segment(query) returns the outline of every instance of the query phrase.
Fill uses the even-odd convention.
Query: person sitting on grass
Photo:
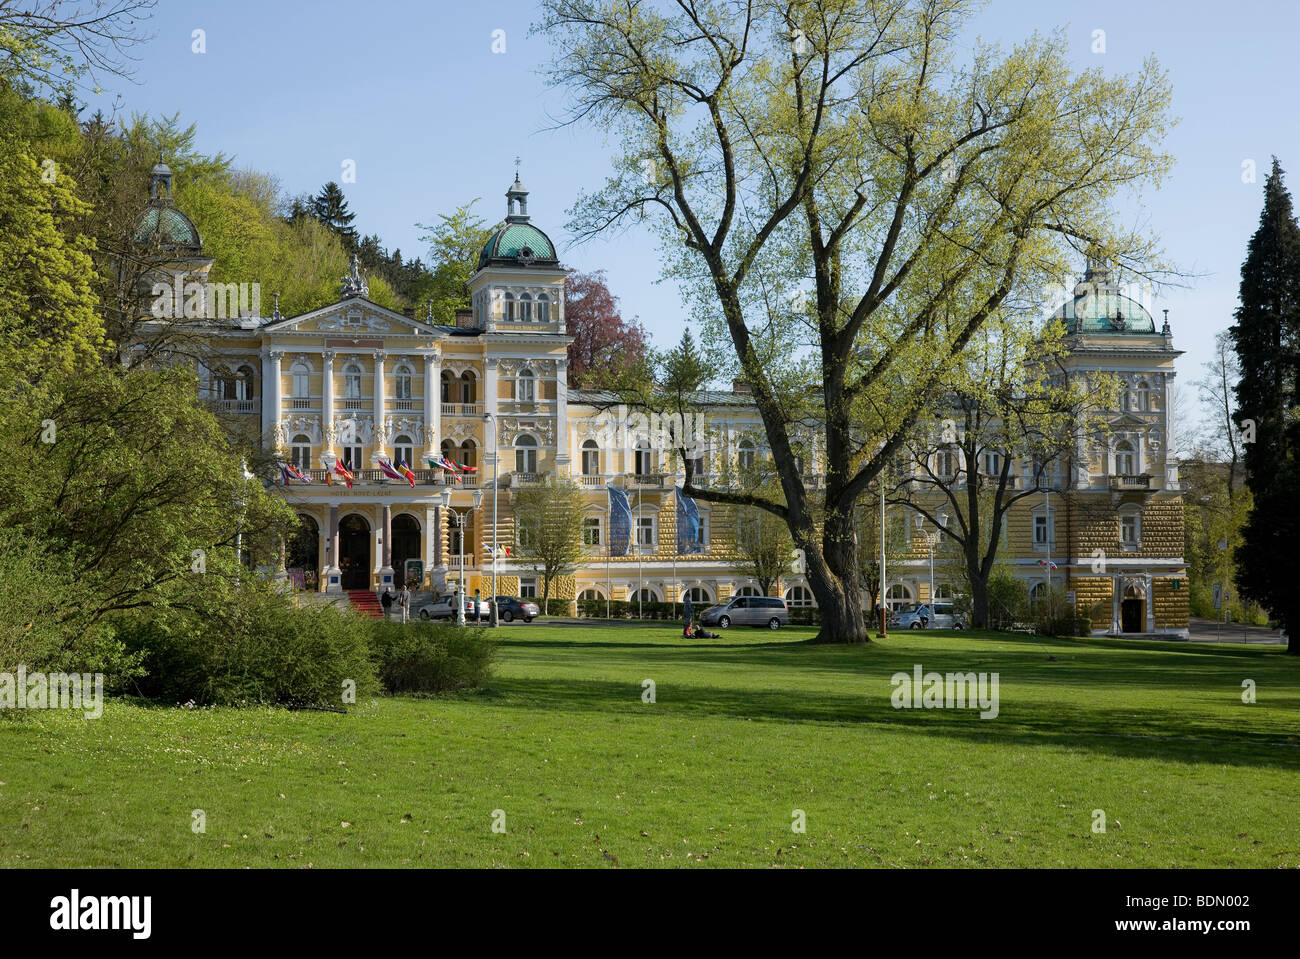
[[[713,633],[708,631],[698,624],[694,629],[691,635],[691,638],[699,639],[710,638],[719,638],[719,634]]]
[[[693,638],[692,625],[692,620],[688,617],[685,621],[682,637],[688,639]]]

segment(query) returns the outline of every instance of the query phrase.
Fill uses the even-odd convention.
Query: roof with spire
[[[482,249],[478,265],[480,269],[488,265],[559,266],[554,245],[546,234],[531,223],[527,210],[527,190],[520,180],[517,169],[515,180],[506,193],[507,201],[507,214],[504,225],[492,234]]]

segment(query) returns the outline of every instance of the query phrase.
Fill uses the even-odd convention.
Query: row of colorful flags
[[[395,463],[385,455],[378,458],[379,469],[389,478],[407,481],[413,488],[416,484],[416,476],[405,460]],[[452,473],[457,483],[461,481],[461,474],[478,472],[478,467],[461,464],[449,457],[436,454],[427,457],[430,468],[436,468]],[[347,464],[340,460],[335,460],[332,466],[328,460],[322,458],[327,486],[332,484],[332,476],[336,475],[342,478],[350,490],[355,478]],[[294,482],[311,484],[312,479],[292,462],[278,462],[278,467],[280,471],[283,485],[287,486]]]

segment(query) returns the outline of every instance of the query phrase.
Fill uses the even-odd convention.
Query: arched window
[[[412,395],[412,372],[410,367],[404,363],[398,365],[394,371],[394,398],[399,399],[410,399]]]
[[[255,375],[253,369],[247,365],[241,365],[235,373],[235,399],[243,401],[254,399],[254,381]]]
[[[693,605],[698,606],[710,604],[713,602],[710,592],[707,588],[697,586],[689,588],[686,592],[686,597]]]
[[[594,588],[587,588],[580,592],[578,597],[579,601],[586,600],[590,601],[595,600],[602,600],[606,598],[601,590]]]
[[[355,363],[347,363],[344,368],[344,397],[352,399],[360,398],[362,394],[362,371],[359,365]]]
[[[234,400],[236,391],[234,373],[224,366],[214,370],[212,383],[216,398],[220,400]]]
[[[536,307],[536,320],[541,323],[550,323],[550,300],[547,294],[543,293],[538,296]]]
[[[1029,599],[1031,606],[1036,604],[1044,600],[1048,597],[1048,587],[1046,582],[1038,582],[1031,587],[1029,593]]]
[[[913,598],[911,591],[908,587],[902,584],[895,584],[886,591],[886,604],[888,608],[894,611],[898,611],[911,603]]]
[[[508,291],[503,294],[503,320],[512,322],[515,318],[515,297]]]
[[[516,472],[534,474],[538,472],[537,466],[538,462],[537,458],[538,452],[536,439],[531,436],[526,434],[518,436],[515,443],[516,451]]]
[[[1138,382],[1136,393],[1136,409],[1140,411],[1146,411],[1150,409],[1150,389],[1147,381],[1143,380]]]
[[[737,455],[738,466],[741,471],[749,471],[754,468],[755,460],[755,451],[754,444],[749,440],[745,439],[740,441]]]
[[[411,438],[407,435],[402,434],[396,437],[393,442],[393,450],[392,461],[396,464],[406,463],[409,467],[414,461],[414,445]]]
[[[308,398],[310,394],[310,380],[311,368],[304,360],[298,360],[291,366],[292,382],[292,398]]]
[[[462,444],[457,457],[460,464],[465,467],[472,468],[477,467],[477,447],[473,440],[466,439]]]
[[[740,597],[761,596],[762,594],[757,587],[751,585],[747,585],[739,588],[735,591],[734,595]]]
[[[520,294],[519,301],[519,315],[518,317],[521,322],[527,322],[531,321],[532,303],[532,297],[526,292]]]
[[[946,601],[952,601],[954,597],[954,590],[952,586],[948,584],[938,584],[935,588],[934,600],[939,602]]]
[[[630,592],[630,600],[633,602],[659,602],[659,595],[654,589],[647,587],[643,587],[638,591]]]
[[[634,471],[636,475],[643,476],[650,475],[653,471],[653,452],[648,440],[643,439],[638,442],[634,451]]]
[[[785,599],[788,606],[793,608],[800,607],[810,607],[814,605],[812,593],[806,586],[796,585],[788,589],[785,594]]]
[[[473,372],[469,371],[465,371],[461,376],[460,380],[461,386],[461,398],[460,402],[467,404],[471,404],[476,402],[476,378]]]
[[[1136,452],[1132,443],[1126,440],[1121,440],[1115,446],[1115,475],[1128,476],[1137,475],[1137,461]]]
[[[535,377],[531,369],[525,368],[519,372],[516,382],[516,399],[520,402],[534,402],[536,398]]]
[[[583,475],[591,476],[600,475],[600,453],[598,444],[593,438],[583,441],[581,452],[581,466]]]
[[[290,460],[298,469],[306,470],[311,468],[311,457],[312,447],[310,437],[304,434],[298,434],[293,437],[290,446]]]

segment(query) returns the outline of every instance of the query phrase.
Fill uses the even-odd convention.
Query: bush
[[[350,611],[327,605],[298,608],[266,585],[246,582],[241,590],[226,594],[224,607],[205,612],[157,611],[123,621],[120,634],[128,650],[142,654],[146,675],[137,682],[137,690],[146,697],[178,703],[190,701],[200,705],[274,704],[298,707],[340,708],[379,690],[369,655],[366,623]]]
[[[1087,636],[1091,631],[1091,619],[1086,615],[1080,614],[1069,598],[1063,586],[1053,584],[1047,596],[1035,601],[1030,612],[1032,625],[1036,633],[1046,636],[1058,637]]]
[[[996,629],[1010,629],[1027,619],[1027,600],[1025,583],[1004,570],[995,570],[989,577],[987,589],[989,612],[989,627]]]
[[[371,624],[370,639],[371,656],[382,685],[390,693],[435,693],[484,686],[490,678],[497,648],[483,628],[463,628],[451,624],[432,621],[419,621],[406,624],[375,619]]]

